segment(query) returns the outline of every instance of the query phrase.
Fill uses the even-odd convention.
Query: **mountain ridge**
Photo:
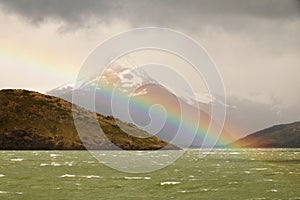
[[[300,148],[300,121],[296,121],[291,123],[274,125],[251,134],[247,135],[247,136],[237,140],[229,145],[230,146],[246,148]]]

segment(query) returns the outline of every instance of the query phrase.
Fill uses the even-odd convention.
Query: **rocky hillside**
[[[80,139],[74,124],[72,112],[72,104],[66,101],[56,97],[45,95],[35,92],[23,90],[0,90],[0,149],[5,150],[11,149],[12,150],[50,149],[48,150],[56,149],[58,150],[62,149],[77,150],[86,149],[83,144],[88,145],[89,149],[101,149],[105,150],[112,149],[116,149],[115,145],[122,149],[129,150],[155,150],[164,147],[167,149],[179,149],[139,129],[133,125],[118,121],[118,124],[122,124],[122,129],[144,137],[134,137],[127,134],[119,128],[114,118],[110,116],[105,116],[97,114],[97,118],[100,125],[106,136],[110,141],[105,140],[96,134],[93,129],[87,129],[86,132],[91,134],[86,135]],[[88,115],[93,114],[83,109],[78,109],[78,112],[81,112],[82,123],[86,124],[90,123]]]
[[[249,135],[243,138],[238,140],[230,145],[231,146],[238,147],[242,147],[249,148],[247,147],[256,148],[300,148],[300,122],[294,122],[296,123],[278,125],[265,129]]]

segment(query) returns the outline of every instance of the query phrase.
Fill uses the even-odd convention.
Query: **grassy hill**
[[[118,124],[122,124],[124,130],[134,133],[134,135],[149,136],[148,138],[136,137],[127,134],[119,128],[114,118],[110,116],[105,116],[97,114],[97,119],[110,142],[102,138],[92,129],[87,129],[88,134],[83,138],[79,138],[74,124],[72,112],[72,104],[66,101],[56,97],[45,95],[35,92],[23,90],[0,90],[0,149],[5,150],[11,149],[15,150],[36,149],[64,149],[77,150],[86,149],[82,141],[92,149],[116,149],[113,144],[125,150],[155,150],[164,147],[167,149],[178,149],[178,148],[150,135],[146,132],[139,129],[133,125],[118,120]],[[92,123],[89,119],[90,112],[82,109],[76,110],[80,112],[81,122],[85,124]]]
[[[232,143],[230,146],[242,147],[249,148],[247,147],[256,148],[300,148],[300,122],[294,122],[296,123],[278,125],[265,129],[249,135]]]

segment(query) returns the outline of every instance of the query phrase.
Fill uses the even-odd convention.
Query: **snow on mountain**
[[[121,91],[125,93],[133,91],[143,85],[150,83],[158,83],[152,78],[142,69],[137,68],[135,63],[127,58],[126,60],[122,60],[112,64],[111,66],[103,71],[101,75],[96,75],[87,79],[78,81],[76,84],[77,88],[80,89],[87,90],[96,88],[98,90],[109,85],[113,86]],[[54,89],[47,92],[47,94],[59,97],[69,101],[71,101],[72,94],[75,88],[75,83],[68,83],[58,87]]]

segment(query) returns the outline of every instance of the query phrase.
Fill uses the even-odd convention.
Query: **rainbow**
[[[206,141],[210,142],[214,145],[217,141],[219,145],[224,145],[228,144],[232,142],[232,137],[223,133],[219,134],[207,133],[207,130],[211,120],[209,116],[200,112],[200,121],[196,114],[192,115],[187,115],[186,113],[184,117],[182,111],[181,113],[180,104],[174,99],[174,95],[170,93],[165,89],[160,91],[168,94],[164,95],[160,93],[150,92],[146,95],[130,95],[119,90],[112,84],[100,84],[97,89],[95,102],[100,105],[104,101],[111,101],[112,94],[114,94],[114,101],[119,105],[121,109],[126,108],[127,109],[129,105],[126,105],[126,102],[130,101],[130,108],[134,113],[138,113],[144,116],[148,116],[149,110],[153,105],[158,104],[164,107],[166,111],[166,120],[165,118],[167,128],[163,131],[156,136],[158,136],[163,139],[167,138],[166,142],[170,142],[170,138],[174,138],[174,133],[169,133],[173,130],[179,131],[180,138],[178,139],[187,141],[194,138],[199,141],[204,139],[206,136]],[[161,118],[161,112],[156,112],[152,113],[152,117]],[[162,134],[166,134],[169,136],[166,137]],[[109,107],[109,104],[104,105]],[[122,119],[118,116],[113,116],[116,117]]]
[[[176,109],[176,105],[166,98],[162,98],[160,94],[151,93],[153,94],[147,96],[147,98],[131,98],[130,102],[133,110],[137,113],[147,114],[151,106],[158,103],[162,105],[174,105],[167,108],[167,114],[166,123],[175,129],[181,124],[181,128],[180,130],[184,132],[186,140],[194,137],[202,140],[206,135],[210,141],[212,142],[216,141],[216,134],[206,132],[210,123],[210,118],[200,115],[200,122],[192,116],[184,116],[183,118],[180,109]],[[9,51],[5,51],[2,49],[0,49],[0,66],[6,66],[15,68],[14,72],[15,71],[20,71],[24,70],[29,71],[33,71],[38,74],[47,76],[53,78],[51,79],[63,80],[65,81],[67,79],[72,80],[72,75],[66,70],[64,70],[64,67],[58,68],[53,68],[53,64],[45,64],[45,60],[36,57],[31,57],[26,54],[16,53],[13,54]],[[96,94],[96,102],[100,102],[103,101],[103,97],[106,97],[105,101],[110,100],[110,97],[115,88],[113,84],[101,84],[100,90],[103,95]],[[119,91],[115,93],[117,101],[123,104],[128,100],[128,94]],[[223,144],[228,144],[233,140],[229,136],[222,134],[218,139],[218,143]],[[153,116],[160,117],[160,113],[153,113]]]

